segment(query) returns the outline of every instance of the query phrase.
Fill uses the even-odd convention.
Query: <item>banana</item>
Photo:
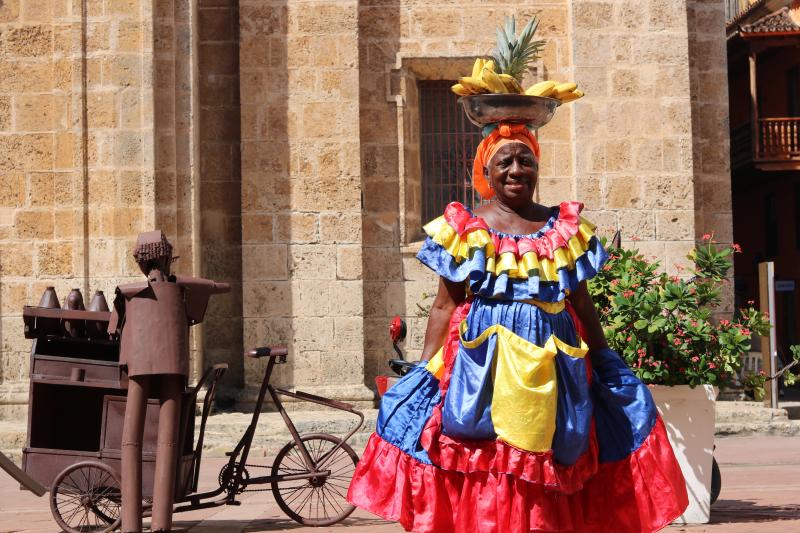
[[[471,94],[478,94],[491,92],[491,90],[487,84],[480,78],[472,77],[463,77],[459,79],[459,84]]]
[[[473,66],[472,71],[471,77],[475,78],[479,78],[482,69],[484,68],[485,60],[481,58],[476,58]]]
[[[525,92],[526,95],[547,97],[551,95],[554,91],[555,87],[557,86],[557,82],[552,80],[547,80],[538,83],[528,88]]]
[[[555,89],[556,97],[559,98],[564,95],[572,92],[577,89],[577,85],[573,82],[567,82],[556,85]]]
[[[467,96],[471,94],[472,94],[469,90],[462,85],[462,84],[459,83],[452,86],[451,89],[452,92],[460,96]]]
[[[577,89],[569,93],[566,93],[564,96],[559,98],[562,103],[567,103],[578,99],[584,96],[584,93]]]
[[[507,93],[508,91],[506,87],[500,77],[492,70],[491,70],[485,66],[481,74],[481,79],[489,88],[491,93]]]
[[[469,89],[468,89],[459,83],[457,83],[451,87],[450,86],[450,90],[457,94],[459,96],[468,96],[472,94]]]
[[[490,70],[490,71],[495,72],[495,64],[493,60],[489,60],[484,62],[482,69],[484,68]]]
[[[523,94],[524,90],[517,80],[512,76],[508,74],[502,73],[498,75],[509,93]]]

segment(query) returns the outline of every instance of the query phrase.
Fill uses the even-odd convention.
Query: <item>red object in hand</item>
[[[406,336],[407,331],[405,322],[401,318],[400,316],[395,316],[392,320],[389,329],[390,337],[394,343],[402,342]]]

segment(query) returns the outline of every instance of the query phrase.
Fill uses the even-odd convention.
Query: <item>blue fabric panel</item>
[[[428,454],[419,443],[419,438],[424,427],[431,415],[434,406],[440,402],[439,380],[427,371],[424,362],[414,368],[386,392],[382,399],[377,420],[376,432],[384,440],[396,446],[409,455],[426,464],[431,464]]]
[[[455,258],[448,253],[446,249],[428,237],[417,255],[417,259],[443,277],[454,282],[469,281],[471,285],[485,276],[486,255],[483,249],[478,248],[471,250],[471,257],[461,263],[456,262]]]
[[[590,351],[593,368],[592,394],[595,405],[596,430],[599,447],[599,458],[601,462],[610,462],[620,460],[639,448],[653,430],[657,417],[657,410],[650,391],[634,374],[619,355],[611,349]]]
[[[573,358],[566,354],[559,352],[555,359],[557,369],[558,391],[558,400],[556,424],[556,429],[552,446],[554,457],[561,465],[573,465],[588,448],[593,409],[589,386],[585,358]]]
[[[473,349],[465,349],[461,343],[453,368],[450,384],[446,394],[442,411],[442,432],[450,437],[474,440],[491,440],[496,438],[491,416],[491,406],[493,385],[492,374],[492,363],[496,352],[497,336],[492,334],[485,342]]]
[[[505,272],[497,276],[485,271],[486,257],[483,249],[475,249],[470,258],[459,264],[442,246],[435,243],[429,236],[417,256],[420,261],[440,275],[453,282],[467,281],[472,293],[487,298],[510,300],[522,300],[534,298],[549,302],[559,301],[565,298],[568,290],[574,291],[580,282],[593,278],[606,261],[609,256],[597,237],[592,237],[586,252],[578,258],[574,269],[562,269],[558,271],[559,281],[542,281],[538,275],[530,274],[528,279],[510,278]]]

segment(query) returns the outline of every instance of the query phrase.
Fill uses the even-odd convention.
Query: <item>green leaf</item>
[[[647,326],[649,322],[647,320],[641,319],[634,322],[634,327],[639,330],[643,329]]]

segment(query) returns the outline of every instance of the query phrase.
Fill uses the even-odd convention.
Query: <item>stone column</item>
[[[570,3],[574,78],[588,96],[573,104],[575,151],[575,177],[577,197],[590,207],[585,216],[598,224],[602,234],[609,235],[621,228],[626,247],[636,245],[645,255],[660,259],[668,272],[675,272],[675,264],[686,264],[686,254],[693,246],[695,234],[695,194],[692,145],[692,109],[689,69],[689,48],[686,1],[668,0],[617,0],[602,2],[578,0]]]
[[[180,251],[179,273],[199,273],[195,254],[198,227],[191,213],[197,213],[197,164],[193,164],[194,130],[194,100],[192,24],[194,13],[191,1],[107,0],[103,2],[8,0],[0,4],[0,174],[0,295],[2,306],[0,369],[0,416],[23,416],[26,410],[30,343],[23,337],[21,309],[25,303],[35,304],[46,285],[54,285],[63,299],[74,286],[82,288],[86,302],[97,289],[104,290],[110,300],[116,284],[141,277],[130,253],[138,232],[161,225]]]
[[[242,203],[245,346],[285,343],[290,346],[289,364],[281,367],[276,379],[283,384],[350,401],[371,403],[372,393],[364,386],[360,216],[358,64],[357,30],[357,1],[314,2],[295,0],[280,2],[244,0],[240,3],[242,126]],[[264,362],[246,363],[246,385],[251,389],[260,383]]]
[[[61,1],[49,2],[10,0],[0,5],[0,57],[3,63],[0,73],[0,176],[4,196],[0,210],[0,284],[2,303],[2,375],[0,416],[21,416],[26,410],[30,344],[22,334],[21,307],[27,303],[35,304],[46,285],[54,285],[63,299],[72,287],[81,287],[87,301],[96,288],[110,293],[119,280],[137,273],[127,254],[138,231],[153,225],[152,77],[148,69],[152,48],[152,3],[115,0],[102,3]]]

